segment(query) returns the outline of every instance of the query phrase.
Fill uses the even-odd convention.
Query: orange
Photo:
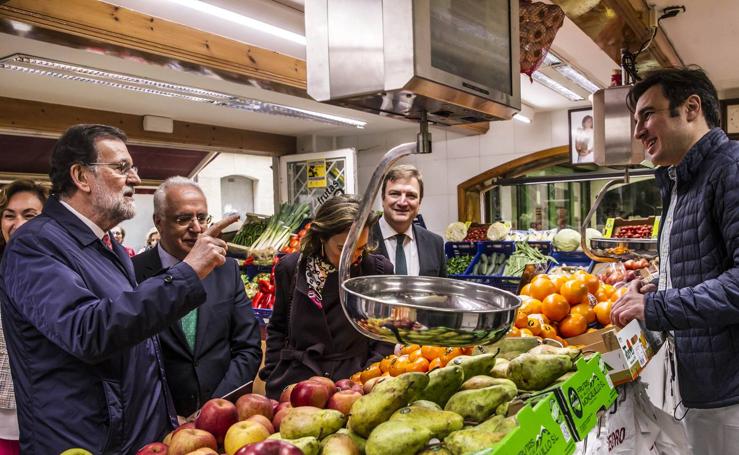
[[[362,383],[366,382],[370,379],[381,376],[382,372],[379,365],[375,363],[371,365],[361,372],[360,377]]]
[[[560,322],[558,331],[563,337],[568,338],[580,335],[586,332],[587,328],[587,322],[585,317],[580,314],[570,314]]]
[[[530,283],[531,287],[529,291],[530,296],[541,301],[551,294],[556,293],[556,288],[554,284],[549,278],[542,278],[547,276],[545,275],[539,275]]]
[[[615,290],[611,297],[611,301],[615,302],[623,296],[628,290],[628,288],[624,286]]]
[[[560,321],[569,314],[570,306],[563,296],[556,294],[551,294],[542,301],[542,313],[553,321]]]
[[[602,286],[596,291],[595,296],[598,302],[601,302],[606,301],[610,299],[610,294],[607,289],[603,286]]]
[[[615,291],[615,289],[613,285],[609,284],[604,284],[603,287],[609,296],[609,297],[612,296]]]
[[[444,356],[442,358],[442,362],[443,362],[445,366],[449,361],[458,356],[462,355],[463,353],[462,349],[457,347],[448,347],[450,348],[446,348]]]
[[[427,360],[431,361],[437,358],[441,358],[444,354],[445,348],[437,346],[422,346],[421,350],[423,355]]]
[[[514,325],[519,329],[526,328],[527,326],[528,315],[522,311],[520,309],[517,313]]]
[[[581,280],[584,281],[588,289],[591,294],[595,294],[600,286],[600,281],[597,276],[587,273],[581,275]]]
[[[420,348],[415,351],[411,352],[409,355],[409,361],[412,362],[421,357],[423,357],[422,351]]]
[[[421,349],[421,346],[416,344],[409,344],[411,345],[407,345],[402,348],[401,347],[400,354],[403,355],[407,355],[419,349]]]
[[[557,331],[551,325],[547,324],[542,324],[541,327],[541,331],[540,336],[544,337],[545,338],[553,338],[557,336]]]
[[[556,290],[555,292],[559,293],[561,288],[563,284],[569,280],[571,278],[567,275],[564,274],[553,277],[552,282],[554,283]]]
[[[465,347],[461,348],[462,350],[462,354],[465,355],[472,355],[474,351],[474,346],[470,346],[472,347]]]
[[[582,303],[571,307],[570,314],[579,314],[585,317],[586,321],[588,324],[592,323],[596,321],[596,315],[595,311],[591,308],[589,304],[585,303]]]
[[[596,317],[599,323],[605,326],[611,323],[610,317],[612,302],[610,301],[605,301],[597,303],[593,309],[596,314]]]
[[[391,376],[397,376],[406,372],[406,369],[410,363],[409,359],[407,355],[402,355],[393,360],[391,364],[389,372]]]
[[[534,336],[532,332],[528,329],[521,329],[520,332],[520,336],[523,337],[532,337]]]
[[[535,313],[529,315],[530,318],[534,318],[538,319],[541,324],[549,324],[552,322],[551,321],[548,317],[543,314],[539,313]]]
[[[518,328],[514,326],[512,326],[510,330],[507,334],[507,336],[515,337],[519,337],[520,336],[520,332]]]
[[[583,298],[587,296],[588,292],[588,288],[584,281],[577,279],[573,279],[564,283],[560,289],[560,293],[570,305],[576,305],[582,302]]]
[[[527,327],[533,334],[537,336],[540,335],[541,331],[541,322],[537,319],[529,316],[527,322]]]
[[[405,369],[406,372],[419,372],[424,373],[428,371],[430,364],[430,362],[422,356],[418,356],[413,362],[412,360]]]
[[[530,298],[523,302],[523,303],[519,309],[520,311],[529,315],[537,313],[541,313],[541,300]]]
[[[442,366],[442,362],[440,357],[437,357],[430,362],[428,367],[428,371],[431,371],[437,368],[441,368]]]
[[[391,354],[384,358],[380,362],[380,368],[383,373],[389,372],[392,362],[397,356],[393,354]]]
[[[528,296],[530,291],[530,284],[527,284],[523,286],[520,292],[521,295],[525,295]]]
[[[554,336],[556,337],[551,338],[559,342],[565,347],[567,347],[569,343],[565,340],[559,336]]]
[[[360,383],[364,382],[361,380],[361,372],[357,372],[350,377],[350,380],[356,383]]]

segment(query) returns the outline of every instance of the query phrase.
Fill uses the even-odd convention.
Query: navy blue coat
[[[717,408],[739,403],[739,142],[729,140],[720,128],[714,128],[695,144],[676,168],[677,180],[677,199],[670,239],[669,256],[673,289],[646,294],[645,314],[647,327],[653,330],[675,330],[675,336],[680,390],[684,406],[696,408]],[[667,169],[661,169],[657,172],[664,208],[663,219],[669,206],[672,183],[667,174]]]
[[[414,223],[412,226],[417,245],[419,262],[419,276],[430,276],[447,277],[447,270],[446,257],[444,249],[444,241],[442,237]],[[393,260],[389,256],[379,223],[378,221],[372,226],[370,243],[377,246],[377,254],[381,254],[387,258]]]
[[[160,333],[165,370],[177,413],[184,416],[190,415],[211,398],[220,397],[246,382],[253,380],[260,366],[262,357],[261,342],[259,327],[246,294],[236,260],[228,258],[225,265],[217,268],[202,281],[207,296],[206,302],[198,308],[195,348],[194,353],[187,342],[181,323],[177,322]],[[162,267],[158,249],[154,248],[132,258],[137,280],[141,282],[153,276],[166,272]]]
[[[52,197],[47,201],[42,214],[22,226],[10,240],[0,266],[0,294],[3,322],[16,394],[20,432],[21,453],[43,455],[56,454],[73,447],[85,448],[95,454],[131,454],[145,444],[159,439],[176,424],[173,405],[167,387],[157,334],[206,300],[204,289],[194,270],[184,262],[137,286],[131,261],[123,248],[114,242],[114,251],[107,250],[103,244],[83,222]]]

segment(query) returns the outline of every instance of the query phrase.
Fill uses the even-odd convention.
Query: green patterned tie
[[[404,250],[404,246],[405,234],[398,234],[394,237],[396,237],[395,266],[395,275],[407,275],[407,265],[406,258]]]
[[[194,352],[195,346],[196,337],[197,319],[197,308],[191,311],[181,319],[181,323],[187,342],[190,347],[192,352]]]

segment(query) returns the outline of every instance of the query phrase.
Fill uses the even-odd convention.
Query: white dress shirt
[[[59,202],[66,208],[76,216],[87,226],[88,226],[97,237],[102,240],[102,239],[106,232],[88,218],[83,215],[67,203],[60,199]]]
[[[417,243],[413,231],[413,224],[404,232],[405,238],[403,248],[405,254],[407,270],[407,275],[412,276],[418,276],[420,272],[420,267]],[[379,225],[390,261],[395,265],[395,259],[397,240],[395,236],[399,234],[387,222],[383,216],[379,220]]]

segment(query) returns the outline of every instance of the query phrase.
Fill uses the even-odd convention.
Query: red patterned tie
[[[108,233],[105,233],[103,237],[102,236],[102,241],[106,248],[112,251],[113,249],[112,243],[110,237]]]

